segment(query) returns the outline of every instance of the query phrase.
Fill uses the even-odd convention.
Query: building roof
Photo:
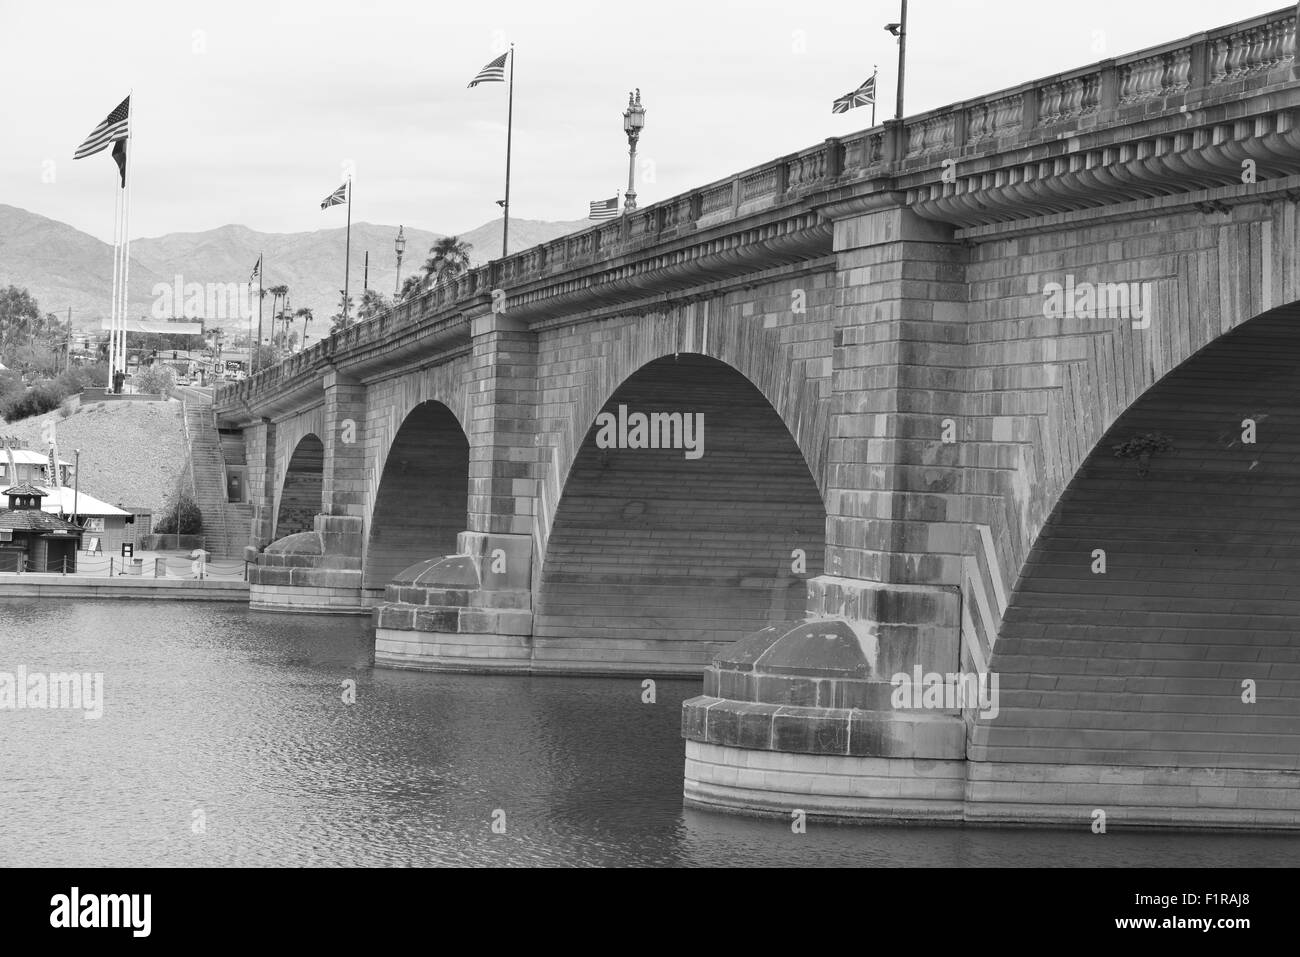
[[[84,490],[77,490],[64,486],[59,487],[45,486],[49,497],[42,502],[42,510],[58,514],[60,510],[66,515],[71,515],[75,508],[78,515],[83,517],[124,516],[132,513],[100,500],[89,494]]]
[[[46,512],[33,509],[0,510],[0,528],[39,533],[60,532],[65,531],[80,532],[79,527]]]
[[[0,491],[0,495],[9,496],[25,496],[48,497],[49,493],[45,489],[36,487],[27,483],[22,483]]]
[[[23,464],[44,465],[48,464],[49,455],[23,449],[11,449],[15,464]],[[0,449],[0,464],[7,463],[7,459]],[[64,466],[72,464],[60,458],[59,465]]]

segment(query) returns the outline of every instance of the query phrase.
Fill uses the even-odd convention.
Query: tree
[[[422,275],[417,274],[409,276],[403,282],[397,297],[397,302],[403,302],[410,298],[417,296],[423,291],[426,281],[426,277]]]
[[[272,324],[272,336],[273,344],[277,337],[275,331],[275,324],[277,315],[276,310],[276,306],[281,297],[287,297],[288,291],[288,286],[283,284],[267,288],[265,291],[272,295],[272,304],[271,308]]]
[[[295,317],[303,320],[302,342],[304,349],[306,346],[308,326],[314,317],[312,311],[309,307],[301,307],[295,312]]]
[[[0,352],[8,355],[17,344],[28,345],[33,329],[42,321],[38,304],[27,290],[10,285],[5,289],[0,291]]]
[[[431,280],[433,285],[455,278],[466,271],[469,266],[469,256],[472,246],[455,236],[442,237],[431,247],[428,258],[423,267],[425,278]]]
[[[27,290],[11,285],[0,291],[0,356],[6,364],[27,371],[50,374],[66,361],[59,356],[65,356],[71,326],[67,321],[52,313],[42,314],[36,301]]]
[[[178,482],[162,515],[152,528],[155,533],[170,534],[192,535],[201,533],[203,525],[201,510],[189,490]]]
[[[254,368],[259,371],[272,365],[278,361],[275,348],[271,345],[263,344],[256,347],[252,354],[252,359],[255,363]]]
[[[334,334],[352,326],[356,320],[352,312],[352,297],[349,296],[345,298],[341,290],[337,313],[331,317],[330,334]]]
[[[366,289],[363,293],[362,301],[357,311],[357,321],[363,321],[373,318],[386,310],[390,307],[385,297],[375,289]]]

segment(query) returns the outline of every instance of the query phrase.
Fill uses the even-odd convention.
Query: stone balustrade
[[[1287,78],[1300,74],[1297,57],[1297,8],[1288,8],[1225,27],[967,101],[823,143],[569,235],[486,264],[337,334],[245,381],[218,389],[216,406],[231,409],[257,395],[273,392],[304,376],[318,375],[334,357],[370,343],[382,343],[397,331],[432,318],[448,319],[503,285],[517,287],[586,266],[618,259],[694,230],[703,230],[795,203],[812,193],[937,163],[941,157],[1005,149],[1058,134],[1070,125],[1091,126],[1104,114],[1122,124],[1126,111],[1178,110],[1197,100],[1235,93],[1234,85],[1261,85],[1275,69],[1288,68]]]

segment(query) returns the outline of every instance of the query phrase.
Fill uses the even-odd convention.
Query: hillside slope
[[[5,435],[16,436],[25,448],[43,452],[42,429],[46,419],[54,419],[60,459],[74,463],[74,449],[80,449],[80,489],[110,504],[146,507],[159,513],[173,490],[177,476],[184,471],[187,452],[180,402],[120,402],[104,402],[83,408],[63,420],[57,411],[2,426]]]

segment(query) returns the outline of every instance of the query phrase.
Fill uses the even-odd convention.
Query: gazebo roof
[[[18,509],[16,510],[0,510],[0,529],[10,529],[38,533],[82,532],[79,527],[54,515],[34,509]]]
[[[28,483],[23,483],[4,490],[1,494],[8,496],[45,497],[49,494],[44,490]]]

